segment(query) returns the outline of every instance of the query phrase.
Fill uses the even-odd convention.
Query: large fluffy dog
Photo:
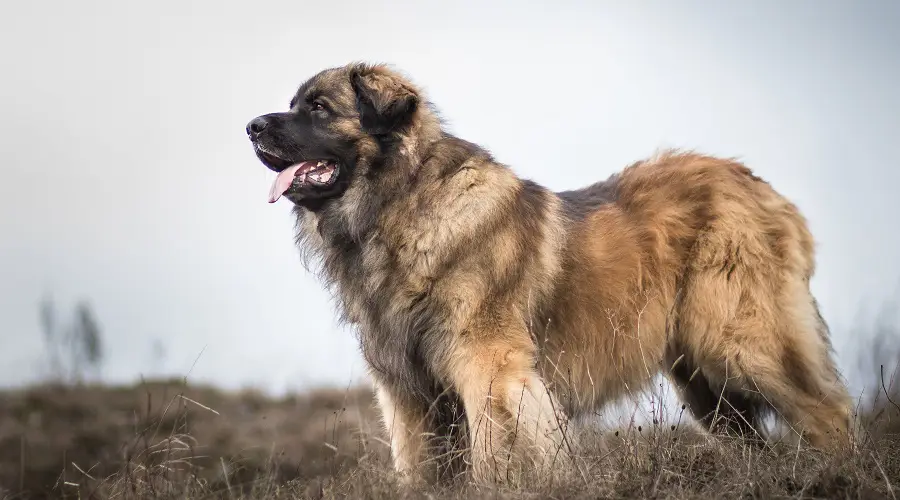
[[[606,180],[582,189],[557,193],[518,177],[479,146],[448,134],[420,90],[407,79],[382,65],[353,64],[321,72],[300,86],[287,111],[256,117],[246,128],[259,159],[278,174],[269,199],[273,202],[283,196],[296,205],[298,244],[321,265],[321,276],[335,293],[343,319],[358,326],[361,349],[369,367],[388,432],[395,468],[411,477],[432,472],[447,444],[467,443],[475,477],[489,479],[522,470],[570,445],[564,428],[569,418],[588,413],[626,392],[642,390],[660,370],[679,388],[695,417],[712,428],[755,435],[763,412],[773,411],[815,446],[828,447],[848,432],[849,397],[831,358],[829,335],[808,285],[814,270],[814,242],[798,209],[738,162],[694,154],[668,153],[633,165]],[[454,408],[462,409],[460,422],[455,421]]]

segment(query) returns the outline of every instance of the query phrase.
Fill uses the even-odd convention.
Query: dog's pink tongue
[[[277,201],[290,186],[293,182],[297,171],[307,163],[305,161],[289,167],[278,173],[278,174],[271,188],[269,196],[269,203],[273,203]]]

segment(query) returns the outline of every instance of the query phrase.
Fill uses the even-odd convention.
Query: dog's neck
[[[430,110],[423,110],[419,120],[414,121],[415,126],[401,136],[399,147],[399,153],[414,170],[418,169],[427,156],[427,152],[430,146],[444,137],[446,134],[436,114]]]

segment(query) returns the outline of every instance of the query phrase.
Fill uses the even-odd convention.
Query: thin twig
[[[802,442],[803,441],[798,439],[797,448],[796,452],[793,466],[792,471],[792,477],[796,479],[796,468]]]
[[[25,453],[26,446],[25,441],[25,435],[23,434],[20,438],[20,460],[19,483],[19,490],[24,492],[25,474],[25,464],[26,460]]]
[[[880,463],[878,459],[877,453],[873,452],[873,458],[875,463],[882,475],[885,481],[888,492],[889,492],[894,500],[897,500],[894,490],[890,482],[888,477]]]
[[[199,407],[209,411],[217,415],[221,414],[217,411],[196,401],[189,398],[181,394],[178,394],[180,398],[185,400],[198,406]]]
[[[225,463],[224,458],[220,457],[220,462],[224,477],[227,489],[228,489],[229,495],[230,498],[234,498],[227,468]]]
[[[888,391],[885,385],[884,378],[884,364],[880,365],[881,385],[884,391],[886,397],[889,402],[900,412],[900,406],[892,400]]]
[[[82,469],[74,462],[72,462],[72,465],[80,472],[85,476],[93,481],[96,481],[96,479]]]

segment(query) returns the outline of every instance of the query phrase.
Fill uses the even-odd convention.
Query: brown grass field
[[[860,398],[855,419],[863,431],[856,448],[829,458],[786,439],[761,448],[739,441],[710,438],[697,432],[687,414],[671,423],[598,427],[569,477],[517,488],[476,486],[461,478],[451,484],[424,490],[401,489],[390,473],[387,448],[369,388],[321,389],[274,399],[250,390],[230,393],[177,380],[150,381],[128,387],[47,385],[5,392],[0,397],[0,498],[224,498],[229,499],[380,498],[897,498],[900,486],[900,402],[895,363],[885,366],[869,364],[877,378],[877,397]],[[883,361],[884,346],[874,350]]]

